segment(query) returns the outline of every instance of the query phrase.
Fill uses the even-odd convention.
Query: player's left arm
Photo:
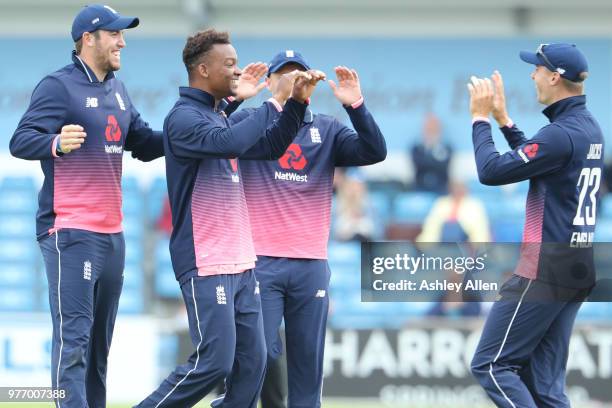
[[[497,151],[492,138],[491,126],[488,122],[480,120],[473,123],[473,141],[476,163],[479,179],[484,185],[500,185],[509,184],[553,173],[565,167],[573,155],[573,145],[568,134],[556,124],[551,124],[541,129],[532,139],[508,152],[501,154]]]
[[[375,120],[367,109],[361,92],[359,78],[356,70],[343,66],[339,66],[334,68],[338,84],[331,80],[328,82],[335,96],[344,105],[355,131],[335,121],[334,126],[334,160],[336,166],[356,166],[373,164],[385,160],[387,153],[386,142]]]
[[[132,152],[132,157],[146,162],[164,156],[163,135],[162,131],[155,131],[150,127],[148,123],[144,121],[130,99],[131,123],[125,141],[125,150]]]
[[[513,183],[552,173],[566,166],[573,153],[573,144],[568,134],[558,125],[553,123],[543,128],[530,140],[518,146],[513,150],[501,155],[497,150],[492,138],[491,127],[488,117],[494,110],[494,82],[490,78],[481,79],[473,76],[468,86],[470,97],[470,111],[472,115],[472,136],[476,163],[479,179],[484,185],[500,185]]]

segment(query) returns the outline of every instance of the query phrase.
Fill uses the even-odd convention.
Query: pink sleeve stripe
[[[360,107],[364,102],[364,98],[362,97],[361,96],[358,100],[350,105],[353,109],[356,109]]]
[[[514,121],[513,123],[512,119],[509,119],[508,123],[503,127],[512,128],[514,125]]]
[[[278,112],[282,112],[283,108],[279,102],[275,99],[273,98],[269,98],[268,101],[274,105]]]
[[[490,123],[490,121],[488,117],[478,116],[476,116],[472,118],[472,124],[476,124],[474,123],[482,121],[489,123]]]
[[[54,157],[58,157],[57,152],[57,146],[59,139],[60,135],[58,134],[53,140],[51,148],[52,150],[52,156]]]
[[[237,99],[236,98],[232,96],[229,96],[226,98],[228,102],[233,102]]]

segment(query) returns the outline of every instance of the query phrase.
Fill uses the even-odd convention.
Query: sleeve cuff
[[[472,125],[478,122],[485,122],[490,123],[490,119],[486,117],[480,116],[476,116],[472,118]]]
[[[60,157],[57,152],[58,143],[60,135],[58,134],[53,140],[51,148],[53,157]]]
[[[267,101],[271,103],[276,109],[278,112],[282,112],[283,108],[281,104],[275,99],[273,98],[269,98]]]
[[[510,120],[509,118],[509,120],[506,125],[502,126],[502,128],[506,128],[510,129],[510,128],[514,127],[514,123],[511,118]]]
[[[364,102],[364,98],[362,97],[361,96],[358,100],[350,105],[353,109],[356,109],[360,107]]]
[[[232,102],[236,101],[236,98],[233,96],[228,96],[226,99],[227,101],[231,103]]]

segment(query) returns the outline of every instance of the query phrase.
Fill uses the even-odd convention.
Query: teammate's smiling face
[[[95,36],[95,52],[94,56],[97,67],[106,72],[115,71],[120,70],[121,62],[120,52],[126,45],[122,31],[114,31],[98,30]]]
[[[208,91],[217,99],[221,99],[225,97],[234,95],[241,72],[237,64],[237,55],[234,47],[230,44],[215,44],[209,52],[204,61],[205,69],[205,73],[208,83]]]

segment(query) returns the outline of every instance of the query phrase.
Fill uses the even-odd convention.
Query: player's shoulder
[[[337,126],[343,126],[341,122],[337,118],[333,116],[328,114],[316,113],[310,111],[312,115],[311,124],[320,127],[329,127],[329,128]],[[307,111],[306,116],[309,115]]]

